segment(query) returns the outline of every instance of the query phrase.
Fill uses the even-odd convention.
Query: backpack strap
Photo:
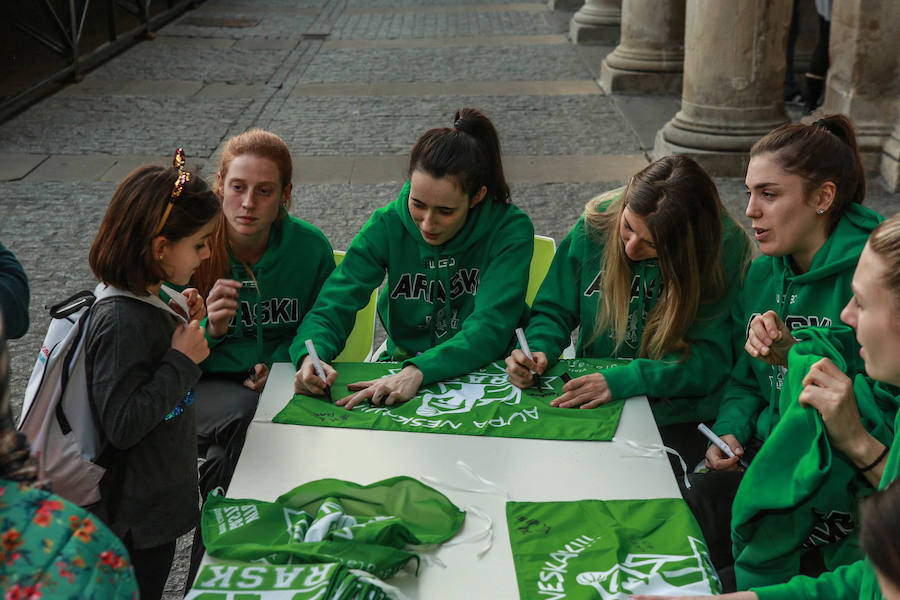
[[[100,282],[97,286],[94,293],[98,301],[104,299],[119,296],[131,298],[151,305],[170,314],[183,324],[187,324],[188,320],[169,306],[160,298],[152,293],[145,296],[139,296],[129,291],[107,285]],[[186,301],[183,305],[178,301],[183,297],[181,293],[164,284],[161,289],[168,295],[173,298],[179,297],[174,301],[185,309]]]

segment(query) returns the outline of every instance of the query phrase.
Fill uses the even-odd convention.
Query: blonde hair
[[[702,303],[720,298],[725,289],[725,275],[721,257],[722,215],[727,213],[721,203],[715,185],[703,169],[692,159],[682,156],[669,156],[652,163],[634,176],[626,187],[594,198],[585,206],[585,225],[589,235],[598,236],[604,243],[600,308],[594,327],[593,340],[609,331],[618,349],[625,339],[634,273],[633,263],[625,252],[618,226],[625,206],[643,219],[653,239],[662,278],[661,297],[647,316],[640,344],[640,357],[658,359],[669,353],[682,352],[682,359],[690,355],[690,345],[684,338]]]
[[[900,212],[879,224],[871,233],[868,242],[870,248],[884,263],[886,268],[885,272],[884,283],[893,297],[895,310],[900,310]]]

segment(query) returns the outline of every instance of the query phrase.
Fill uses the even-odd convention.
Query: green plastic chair
[[[334,362],[365,362],[371,354],[374,341],[377,289],[372,292],[369,303],[357,313],[355,324],[345,343],[344,350],[335,358]],[[340,264],[346,252],[334,250],[335,263]]]
[[[539,235],[535,235],[533,256],[530,264],[529,279],[526,295],[526,302],[530,307],[533,302],[536,294],[548,271],[555,253],[556,247],[555,239],[548,237]]]

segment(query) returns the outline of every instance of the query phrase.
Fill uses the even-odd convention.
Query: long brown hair
[[[750,153],[751,158],[763,154],[771,154],[782,170],[802,178],[805,193],[807,198],[826,181],[834,182],[836,190],[835,198],[827,213],[827,235],[831,234],[848,206],[853,203],[862,204],[866,194],[866,178],[857,144],[855,130],[850,120],[840,113],[823,117],[812,124],[790,123],[774,129],[754,144]]]
[[[215,192],[221,202],[224,197],[224,185],[230,165],[236,156],[249,155],[269,159],[277,166],[282,191],[292,180],[292,159],[290,151],[286,144],[278,135],[258,128],[254,128],[230,138],[225,146],[217,172],[217,180]],[[194,277],[194,284],[202,297],[206,297],[217,279],[230,276],[226,218],[223,212],[210,239],[211,257],[196,270]],[[290,199],[281,210],[281,217],[272,226],[280,226],[282,219],[285,218],[290,207]]]
[[[137,168],[124,179],[114,193],[90,250],[89,261],[94,274],[102,282],[139,295],[147,295],[147,287],[165,280],[168,276],[152,250],[152,241],[158,234],[174,242],[194,234],[218,215],[221,207],[214,194],[200,177],[193,176],[184,184],[181,194],[174,203],[161,231],[155,232],[167,207],[179,172],[176,168],[148,165]]]
[[[487,196],[504,203],[510,203],[510,191],[503,172],[499,137],[493,125],[486,115],[474,108],[462,108],[455,113],[452,127],[433,128],[424,133],[412,149],[407,176],[411,176],[414,170],[420,170],[437,179],[453,177],[460,188],[471,200],[483,186],[487,188]]]
[[[608,330],[619,348],[626,334],[634,268],[624,249],[618,226],[625,206],[643,219],[654,241],[663,283],[660,299],[647,317],[641,341],[640,356],[657,359],[668,353],[679,351],[686,357],[690,349],[684,337],[696,317],[701,303],[721,297],[725,287],[725,275],[721,257],[722,215],[727,213],[721,202],[715,185],[706,172],[691,158],[683,156],[667,156],[652,163],[634,176],[619,197],[603,211],[600,205],[610,200],[610,194],[593,199],[585,206],[585,222],[589,235],[599,236],[605,244],[602,260],[602,293],[594,333],[595,338]]]

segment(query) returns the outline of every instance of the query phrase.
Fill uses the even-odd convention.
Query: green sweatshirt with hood
[[[801,405],[797,399],[804,388],[803,380],[812,366],[822,358],[828,358],[843,372],[854,379],[854,393],[863,427],[884,445],[890,445],[893,438],[892,426],[896,410],[893,398],[886,399],[873,395],[871,381],[862,374],[848,373],[847,352],[855,346],[855,332],[845,325],[828,328],[802,328],[794,333],[800,341],[789,352],[789,368],[781,390],[779,411],[782,416],[741,480],[732,508],[732,530],[734,569],[738,589],[784,582],[800,572],[802,556],[813,549],[820,554],[828,570],[859,560],[857,504],[873,490],[848,457],[832,449],[824,423],[816,408]]]
[[[594,326],[601,307],[601,271],[605,241],[598,232],[588,231],[583,215],[561,243],[533,304],[526,335],[531,350],[545,352],[550,367],[556,363],[561,352],[569,343],[571,332],[580,325],[575,357],[610,357],[635,359],[625,365],[604,371],[604,377],[614,400],[644,394],[655,398],[650,404],[659,425],[708,419],[715,417],[719,397],[717,392],[727,380],[732,354],[729,324],[729,308],[736,297],[750,254],[749,236],[726,214],[722,215],[721,253],[726,279],[726,290],[722,297],[702,300],[696,317],[684,337],[690,345],[690,354],[686,358],[680,353],[672,353],[657,360],[638,357],[646,317],[656,304],[664,284],[657,258],[632,263],[633,275],[627,332],[623,343],[618,349],[610,331],[594,332]],[[598,207],[604,212],[613,200]]]
[[[272,226],[267,247],[262,257],[253,265],[249,265],[253,277],[242,263],[229,254],[229,277],[244,284],[239,290],[239,306],[226,334],[219,338],[207,337],[211,354],[200,366],[205,373],[245,374],[250,368],[259,363],[285,362],[289,360],[289,347],[304,316],[312,307],[323,284],[335,267],[332,247],[323,233],[313,225],[286,214],[279,222]]]
[[[798,274],[790,257],[759,256],[751,265],[747,273],[743,290],[733,308],[734,346],[736,360],[713,429],[718,435],[732,434],[744,446],[753,436],[764,442],[779,417],[778,400],[786,370],[782,367],[769,365],[751,356],[744,350],[749,324],[752,318],[769,310],[775,311],[790,330],[810,326],[827,326],[840,323],[840,313],[852,295],[850,284],[860,255],[870,233],[883,219],[881,215],[859,204],[852,204],[847,209],[833,232],[815,255],[807,272]],[[851,372],[864,370],[857,346],[846,354]]]
[[[883,600],[873,565],[867,560],[861,559],[814,578],[803,576],[797,576],[782,584],[751,588],[761,600],[794,600],[798,599],[835,600],[857,599],[862,600]],[[896,388],[868,379],[870,386],[870,394],[881,404],[888,402],[893,404],[895,415],[893,425],[894,433],[900,428],[900,397]],[[900,476],[900,444],[895,437],[887,457],[878,489],[883,489]],[[854,391],[859,393],[860,386],[855,381]]]
[[[465,223],[453,238],[439,247],[426,243],[408,210],[409,185],[407,181],[396,200],[376,211],[350,244],[343,260],[326,282],[313,309],[305,317],[290,348],[290,357],[297,367],[306,355],[305,339],[313,340],[319,357],[328,363],[339,354],[353,325],[356,313],[387,275],[387,281],[378,299],[378,313],[387,333],[387,351],[378,359],[402,361],[404,365],[414,365],[423,373],[423,385],[475,370],[506,355],[516,327],[526,321],[528,309],[524,299],[534,244],[533,226],[528,216],[516,207],[487,197],[470,211]]]

